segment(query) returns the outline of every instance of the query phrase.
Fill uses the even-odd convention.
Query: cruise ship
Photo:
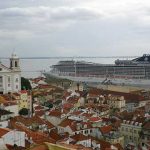
[[[149,86],[150,84],[150,55],[146,54],[142,56],[131,60],[116,60],[114,64],[104,64],[94,63],[83,61],[76,61],[72,60],[60,61],[56,64],[51,66],[51,68],[50,72],[45,73],[46,76],[55,76],[55,77],[68,79],[79,82],[92,82],[99,83],[107,85],[111,84],[115,85],[123,85],[144,86]]]

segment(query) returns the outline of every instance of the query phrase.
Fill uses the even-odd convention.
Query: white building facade
[[[12,54],[12,55],[10,59],[10,66],[8,67],[4,66],[1,62],[0,65],[0,94],[3,94],[11,92],[17,92],[21,90],[21,72],[19,64],[19,59],[16,54]]]

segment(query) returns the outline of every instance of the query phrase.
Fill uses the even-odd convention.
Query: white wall
[[[1,121],[0,124],[0,128],[7,128],[8,126],[8,121]]]
[[[5,145],[3,138],[0,138],[0,150],[8,150]]]
[[[3,138],[5,144],[15,145],[13,144],[15,144],[19,146],[25,147],[25,132],[17,131],[13,130],[15,131],[11,131],[1,137]]]
[[[46,120],[47,120],[53,124],[55,126],[57,126],[59,123],[60,125],[60,123],[63,119],[52,116],[46,116]]]
[[[19,112],[18,105],[12,105],[10,106],[5,106],[5,110],[7,110],[14,113],[14,116],[18,116],[18,110]]]

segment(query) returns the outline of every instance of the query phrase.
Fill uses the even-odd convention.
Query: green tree
[[[21,88],[22,90],[26,89],[27,90],[31,90],[32,88],[30,83],[29,80],[23,77],[21,77]]]
[[[19,111],[19,115],[28,115],[28,109],[27,108],[23,108]]]
[[[53,108],[53,104],[49,102],[45,102],[45,106],[49,108],[49,109]]]

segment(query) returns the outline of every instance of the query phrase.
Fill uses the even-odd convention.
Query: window
[[[18,85],[16,85],[16,89],[18,89]]]
[[[10,83],[10,75],[8,78],[8,83]]]
[[[134,138],[135,142],[137,139],[135,136]]]
[[[134,132],[135,133],[137,133],[135,129]]]
[[[18,82],[18,78],[16,78],[16,82]]]
[[[132,129],[130,129],[130,132],[132,132]]]
[[[16,60],[15,63],[15,67],[18,67],[18,64]]]
[[[12,62],[11,60],[10,65],[12,68]]]
[[[2,82],[2,76],[0,76],[0,82]]]

